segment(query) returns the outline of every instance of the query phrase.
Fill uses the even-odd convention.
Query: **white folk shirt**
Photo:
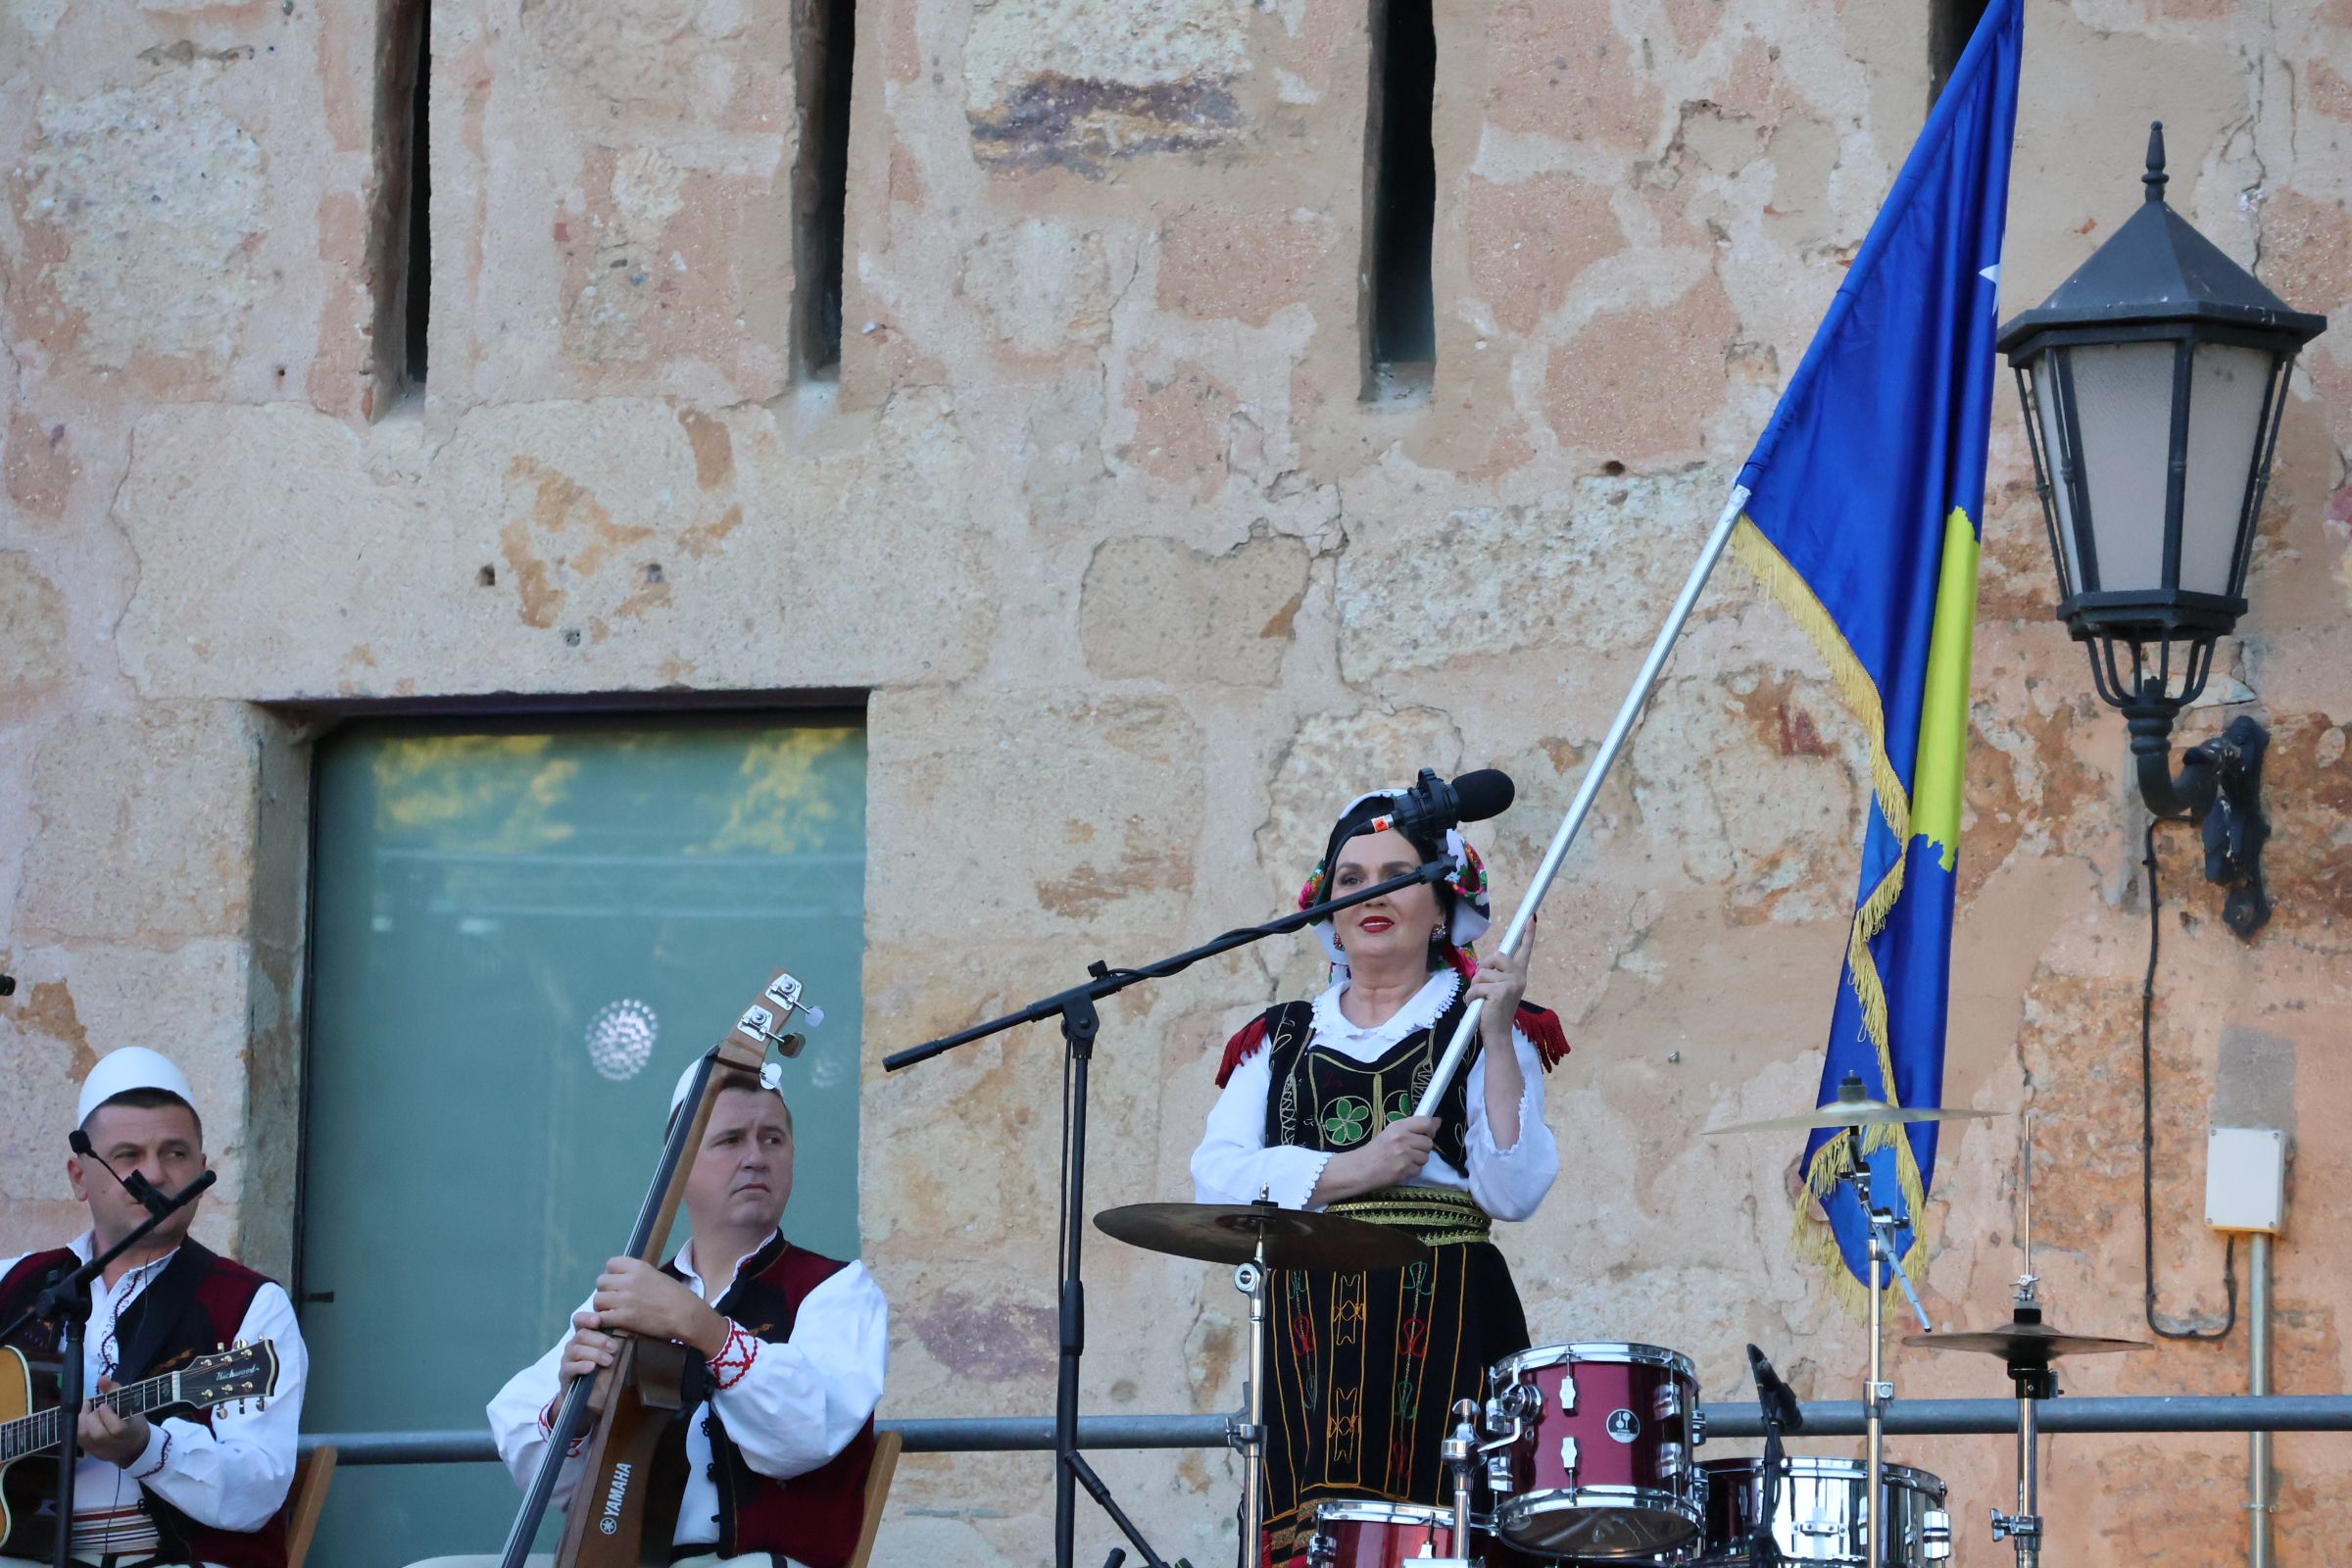
[[[1190,1161],[1198,1201],[1241,1205],[1265,1196],[1285,1208],[1308,1208],[1310,1196],[1332,1152],[1264,1143],[1266,1108],[1272,1085],[1270,1042],[1236,1066],[1207,1119],[1204,1136]],[[1435,1152],[1408,1185],[1468,1191],[1488,1213],[1501,1220],[1522,1221],[1533,1214],[1560,1172],[1556,1142],[1544,1121],[1544,1072],[1539,1054],[1524,1032],[1513,1028],[1515,1053],[1525,1083],[1519,1109],[1520,1136],[1508,1151],[1495,1147],[1487,1113],[1485,1054],[1481,1054],[1466,1074],[1466,1173]],[[1336,983],[1313,1001],[1311,1048],[1322,1048],[1363,1062],[1375,1061],[1411,1034],[1435,1023],[1461,991],[1461,978],[1449,968],[1438,972],[1389,1019],[1363,1028],[1348,1020],[1339,1004],[1347,982]]]
[[[740,1379],[689,1412],[685,1447],[688,1472],[672,1545],[705,1545],[719,1539],[719,1494],[710,1473],[714,1455],[703,1422],[711,1410],[754,1472],[780,1481],[816,1469],[846,1448],[874,1412],[883,1389],[888,1353],[887,1302],[862,1262],[852,1261],[810,1291],[800,1304],[786,1343],[756,1342],[754,1358]],[[519,1485],[528,1488],[540,1467],[551,1438],[548,1418],[561,1388],[560,1365],[569,1330],[554,1348],[509,1382],[488,1406],[488,1420],[501,1454]],[[559,1475],[553,1501],[567,1509],[585,1465],[575,1453]],[[708,1300],[690,1242],[674,1261],[689,1288]],[[730,1287],[744,1259],[738,1259],[729,1275]]]
[[[211,1528],[240,1533],[260,1530],[284,1504],[293,1477],[308,1359],[291,1301],[281,1287],[268,1282],[259,1289],[234,1336],[240,1341],[271,1341],[279,1363],[277,1392],[260,1407],[229,1405],[214,1411],[211,1425],[182,1416],[150,1421],[147,1447],[127,1468],[83,1453],[75,1469],[73,1556],[93,1562],[110,1552],[134,1558],[153,1552],[159,1543],[155,1523],[143,1506],[142,1485],[190,1517]],[[85,1398],[97,1396],[100,1377],[125,1382],[119,1368],[121,1318],[175,1252],[127,1270],[113,1286],[95,1280],[83,1353]],[[74,1256],[85,1262],[95,1253],[87,1232],[70,1245]],[[2,1275],[20,1259],[0,1262]],[[44,1463],[38,1454],[24,1463]]]

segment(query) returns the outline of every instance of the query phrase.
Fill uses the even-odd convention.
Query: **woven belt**
[[[1432,1247],[1486,1242],[1490,1237],[1494,1220],[1469,1194],[1461,1190],[1413,1187],[1390,1187],[1329,1204],[1326,1211],[1343,1216],[1414,1231],[1425,1244]]]

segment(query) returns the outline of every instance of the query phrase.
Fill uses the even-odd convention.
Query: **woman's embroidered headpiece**
[[[1444,886],[1450,892],[1451,915],[1446,943],[1446,958],[1467,978],[1477,967],[1473,945],[1492,925],[1488,878],[1481,858],[1456,828],[1447,828],[1442,850],[1452,869]],[[1396,789],[1368,792],[1352,800],[1337,821],[1324,855],[1300,891],[1298,907],[1306,908],[1328,897],[1329,864],[1345,844],[1382,813],[1362,809],[1370,803],[1402,799],[1408,791]],[[1312,927],[1331,960],[1335,980],[1346,978],[1347,959],[1329,919],[1314,922]]]

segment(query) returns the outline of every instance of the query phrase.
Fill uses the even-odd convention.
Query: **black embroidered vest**
[[[1289,1146],[1341,1152],[1360,1146],[1394,1121],[1411,1116],[1465,1008],[1459,994],[1432,1025],[1409,1034],[1371,1062],[1358,1061],[1337,1051],[1312,1045],[1313,1004],[1302,1001],[1278,1005],[1264,1014],[1271,1076],[1264,1132],[1267,1146]],[[1435,1152],[1458,1171],[1466,1172],[1467,1080],[1484,1043],[1474,1039],[1461,1066],[1439,1102]]]
[[[190,1240],[183,1242],[170,1264],[123,1310],[116,1327],[124,1359],[116,1380],[125,1383],[172,1371],[235,1339],[255,1296],[269,1280]],[[201,1524],[141,1484],[142,1504],[153,1519],[160,1537],[159,1559],[167,1563],[217,1563],[228,1568],[282,1568],[286,1560],[286,1509],[283,1504],[257,1532],[231,1532]],[[44,1288],[51,1273],[78,1267],[79,1257],[63,1249],[27,1256],[0,1282],[0,1322],[12,1317]],[[55,1356],[59,1348],[54,1331],[38,1323],[14,1343],[30,1354]],[[170,1321],[150,1328],[146,1321],[151,1307],[173,1313]],[[210,1427],[213,1413],[199,1410],[184,1417]],[[39,1559],[50,1555],[46,1545],[31,1543]],[[22,1466],[26,1477],[48,1467]],[[10,1552],[20,1549],[16,1536],[11,1535]]]

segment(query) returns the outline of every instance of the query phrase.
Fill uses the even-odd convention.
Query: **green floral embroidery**
[[[1388,1096],[1385,1102],[1384,1122],[1392,1122],[1408,1118],[1414,1113],[1417,1097],[1403,1090],[1397,1090]]]
[[[1361,1142],[1369,1136],[1372,1107],[1368,1102],[1358,1097],[1348,1096],[1331,1102],[1321,1127],[1332,1148],[1344,1149]]]

